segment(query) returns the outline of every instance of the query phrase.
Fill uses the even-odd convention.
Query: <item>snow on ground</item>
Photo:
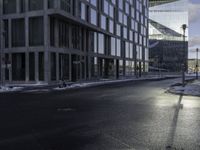
[[[4,86],[0,86],[0,93],[9,92],[19,91],[23,89],[23,87],[14,87]]]
[[[188,83],[185,87],[181,86],[172,86],[169,90],[169,92],[176,94],[180,94],[194,96],[200,96],[200,81],[195,81],[192,83]]]
[[[151,77],[135,78],[127,78],[116,80],[105,79],[101,79],[97,81],[90,82],[76,83],[69,85],[68,85],[65,87],[57,87],[52,90],[63,90],[75,88],[87,87],[91,86],[102,85],[113,83],[117,83],[131,81],[140,81],[144,80],[159,79],[164,78],[166,77],[157,76],[153,76]]]

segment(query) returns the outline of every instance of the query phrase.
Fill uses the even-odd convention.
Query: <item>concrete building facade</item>
[[[148,71],[148,0],[0,0],[0,29],[1,81],[8,83],[35,83],[39,82],[52,83],[57,82],[61,80],[72,81],[89,80],[103,78],[119,78],[122,76],[134,76],[138,72],[142,73]]]

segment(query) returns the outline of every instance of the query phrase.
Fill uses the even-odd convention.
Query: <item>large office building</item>
[[[182,27],[184,24],[188,26],[188,0],[151,0],[150,4],[149,15],[149,40],[150,38],[149,45],[149,49],[150,69],[155,70],[161,69],[165,71],[172,72],[180,72],[183,68],[183,64],[185,64],[186,71],[187,69],[188,43],[188,29],[185,30],[185,35]]]
[[[141,73],[148,70],[148,0],[0,0],[0,32],[1,72],[1,81],[8,83],[34,83],[38,82],[53,83],[62,80],[73,81],[99,79],[100,78],[118,78],[122,76],[134,76],[136,68]]]

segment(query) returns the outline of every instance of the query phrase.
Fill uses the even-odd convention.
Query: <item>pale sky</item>
[[[189,33],[189,58],[196,58],[196,48],[199,48],[200,50],[200,0],[189,0],[189,29],[188,27]],[[199,53],[199,59],[200,57],[200,51]]]

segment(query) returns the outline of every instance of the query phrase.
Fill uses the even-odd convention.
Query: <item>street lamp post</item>
[[[198,71],[199,64],[198,66],[198,53],[199,49],[197,47],[196,52],[196,79],[198,79],[198,73],[199,69]]]
[[[181,28],[183,29],[183,46],[184,54],[183,58],[184,56],[184,61],[182,65],[182,83],[183,87],[185,83],[185,73],[187,66],[186,68],[187,63],[185,62],[187,62],[186,53],[185,38],[185,33],[187,26],[186,24],[183,24]]]

